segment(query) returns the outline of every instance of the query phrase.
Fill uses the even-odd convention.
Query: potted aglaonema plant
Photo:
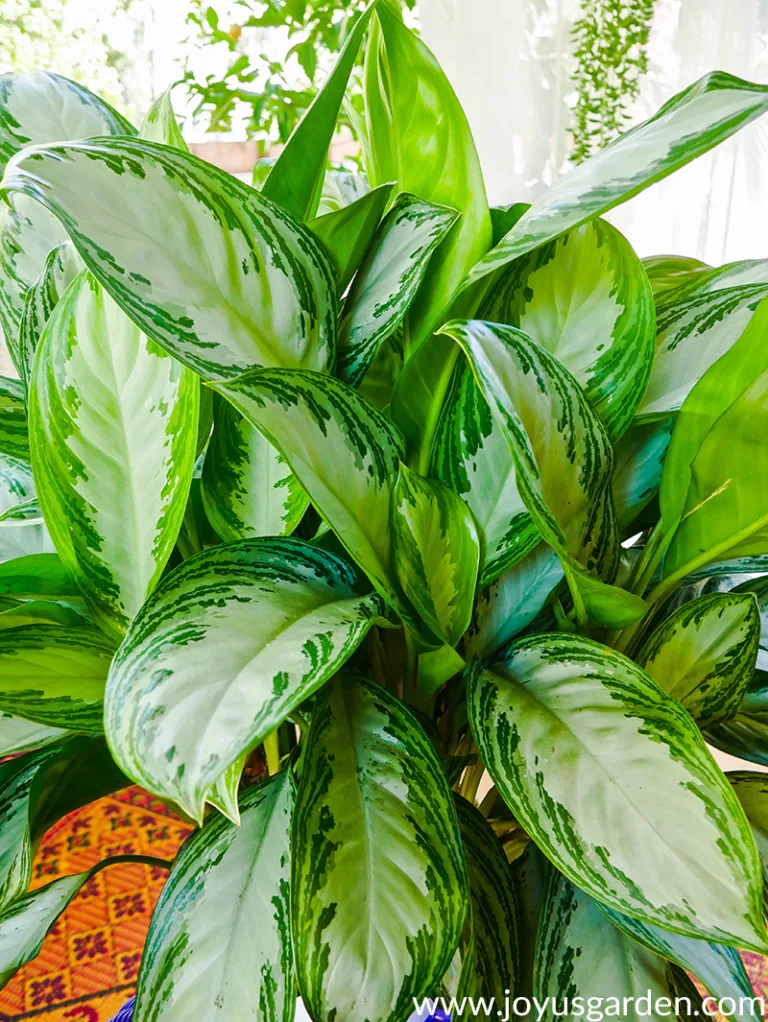
[[[115,860],[30,891],[32,857],[48,826],[74,809],[134,781],[182,813],[194,829],[173,862],[138,858],[169,873],[150,925],[138,980],[133,1022],[222,1018],[291,1022],[298,995],[313,1022],[399,1022],[418,1012],[530,1017],[576,1016],[591,997],[634,1018],[647,1014],[637,992],[679,1015],[710,1009],[688,975],[724,1007],[755,997],[738,950],[766,951],[761,874],[768,810],[760,773],[722,773],[711,746],[768,765],[764,665],[768,567],[766,263],[754,260],[713,268],[680,256],[642,260],[602,214],[730,136],[768,108],[768,88],[714,72],[564,177],[530,207],[489,208],[468,122],[434,57],[385,0],[377,0],[355,21],[336,66],[269,173],[254,188],[189,154],[165,95],[139,130],[82,87],[49,73],[1,77],[0,319],[18,376],[0,381],[0,753],[16,757],[0,766],[0,981],[37,956],[46,933],[89,877]],[[345,201],[326,159],[351,70],[364,44],[365,172]],[[330,187],[336,208],[317,216]]]

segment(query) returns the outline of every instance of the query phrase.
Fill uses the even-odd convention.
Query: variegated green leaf
[[[705,736],[708,743],[718,749],[732,756],[768,767],[768,700],[762,700],[764,707],[762,712],[749,711],[745,712],[741,708],[733,718],[715,725],[706,730]],[[766,688],[764,678],[758,683],[762,694]],[[750,695],[750,686],[748,686],[747,699]]]
[[[471,912],[469,912],[465,924],[460,941],[453,958],[443,978],[440,990],[445,995],[456,998],[459,1004],[464,997],[470,998],[478,992],[480,980],[477,965],[477,948],[471,921]],[[456,1009],[451,1013],[451,1019],[462,1019],[465,1013]]]
[[[757,582],[762,576],[768,563],[768,555],[758,555],[754,557],[740,558],[707,565],[693,572],[684,579],[682,584],[664,603],[660,612],[660,620],[692,600],[710,593],[725,593],[741,590],[743,586],[749,592],[753,588],[745,583]],[[763,640],[761,638],[761,649],[758,653],[758,668],[761,664],[768,666],[762,647]],[[761,602],[760,592],[756,589],[759,604]]]
[[[734,596],[738,594],[751,594],[756,598],[760,617],[759,634],[759,645],[757,659],[757,668],[763,672],[768,671],[768,577],[765,573],[768,569],[768,558],[747,558],[731,563],[730,567],[735,569],[733,574],[718,572],[718,577],[727,580],[737,580],[739,584],[731,587]],[[750,568],[759,575],[740,576],[739,572],[750,572]],[[765,707],[768,712],[768,693],[766,693]],[[712,566],[721,568],[727,565]],[[764,704],[760,701],[761,709]]]
[[[345,292],[353,276],[357,272],[372,241],[389,201],[393,188],[393,184],[384,184],[365,193],[357,200],[309,221],[308,226],[321,241],[331,257],[339,279],[341,293]]]
[[[441,414],[430,462],[429,473],[443,482],[463,498],[472,513],[477,526],[481,544],[479,586],[487,586],[534,549],[540,539],[540,533],[534,524],[518,491],[514,459],[502,429],[495,419],[466,360],[460,359],[453,371],[453,378]],[[409,388],[405,387],[404,400],[408,400]],[[432,342],[428,341],[423,348],[425,352]]]
[[[760,617],[756,600],[753,594],[713,593],[688,602],[663,622],[650,637],[636,658],[637,662],[667,693],[680,701],[702,728],[735,716],[756,664],[760,634]]]
[[[471,280],[479,279],[520,256],[616,206],[720,143],[768,109],[768,87],[748,82],[721,72],[712,72],[666,102],[651,118],[627,131],[608,146],[564,175],[529,208],[496,247],[472,269]]]
[[[32,470],[28,458],[22,459],[0,453],[0,510],[5,511],[15,507],[19,504],[35,497],[36,493]]]
[[[545,634],[515,640],[489,669],[476,664],[468,679],[468,710],[473,733],[485,765],[509,808],[548,857],[579,887],[623,914],[690,936],[760,950],[767,946],[762,918],[762,893],[757,856],[744,815],[687,711],[630,660],[590,639],[568,634]]]
[[[583,1015],[587,1005],[597,1003],[609,1015],[614,1014],[633,1022],[650,1016],[656,1018],[656,1006],[660,999],[667,998],[670,1007],[675,998],[672,976],[666,961],[629,937],[605,917],[591,898],[572,884],[565,876],[552,871],[546,891],[536,950],[537,959],[536,998],[544,1009],[540,1022],[553,1022],[563,1010],[564,999],[568,1005],[568,1017],[577,1017],[580,1006]]]
[[[156,583],[173,549],[184,512],[195,459],[199,385],[196,376],[147,339],[85,270],[57,305],[46,326],[34,364],[29,397],[33,464],[41,506],[59,555],[88,600],[100,625],[119,638]]]
[[[518,904],[519,920],[518,924],[520,959],[518,994],[532,999],[535,991],[536,952],[536,941],[542,910],[548,874],[551,870],[551,866],[534,843],[530,842],[521,856],[511,864],[510,876],[512,876],[516,900]],[[532,1019],[532,1014],[524,1015],[521,1011],[520,1019]]]
[[[215,412],[213,432],[205,456],[202,475],[202,496],[207,518],[224,541],[293,533],[309,504],[306,495],[277,449],[229,403],[222,400],[218,402]]]
[[[28,462],[30,458],[24,387],[20,380],[0,376],[0,454]]]
[[[24,384],[28,386],[35,352],[46,324],[63,293],[82,268],[82,264],[72,244],[67,239],[49,253],[39,277],[29,288],[26,294],[23,312],[19,328],[18,353],[17,357],[19,374]]]
[[[472,617],[465,641],[465,654],[469,659],[487,657],[520,632],[539,614],[553,590],[563,579],[563,571],[559,559],[549,546],[541,542],[525,557],[510,568],[489,586],[478,592]]]
[[[18,381],[0,378],[0,513],[11,512],[20,505],[36,498],[36,490],[29,455],[26,415],[21,386]],[[22,523],[10,521],[0,532],[0,559],[6,560],[45,549],[47,534],[42,525],[28,527]]]
[[[382,223],[360,268],[345,301],[339,334],[338,375],[353,386],[358,386],[371,365],[379,347],[402,323],[424,279],[431,256],[459,217],[455,210],[424,201],[413,194],[401,193]]]
[[[614,910],[599,906],[608,919],[635,940],[662,958],[675,963],[698,978],[710,995],[718,999],[733,998],[738,1009],[730,1016],[744,1022],[754,1022],[754,1015],[746,1004],[740,1011],[738,1007],[743,999],[752,999],[755,995],[738,949],[724,945],[714,944],[684,936],[648,924],[619,913]]]
[[[32,790],[35,780],[42,771],[45,764],[55,756],[55,751],[47,749],[40,752],[33,752],[0,765],[0,870],[0,906],[5,906],[24,893],[32,877],[33,844],[30,829],[32,814]]]
[[[477,532],[470,512],[462,500],[445,485],[418,475],[401,464],[392,499],[393,556],[399,580],[406,595],[430,629],[450,646],[455,646],[468,627],[472,610],[479,559],[479,549]]]
[[[308,220],[314,216],[319,203],[328,160],[328,154],[350,75],[377,0],[372,0],[349,32],[335,66],[310,106],[294,130],[271,170],[262,188],[263,194],[299,219]]]
[[[354,573],[337,557],[297,540],[265,539],[215,546],[185,562],[164,580],[137,615],[113,661],[106,697],[105,726],[113,753],[127,774],[156,794],[175,800],[193,819],[201,819],[207,791],[242,752],[258,744],[345,662],[368,632],[381,608],[379,598],[356,591]]]
[[[0,563],[30,555],[47,554],[54,552],[54,547],[47,530],[43,523],[13,523],[7,522],[4,528],[0,528]]]
[[[294,817],[292,891],[293,930],[299,991],[313,1019],[320,1022],[343,1018],[348,1022],[394,1022],[411,1015],[414,998],[435,992],[453,956],[467,913],[467,881],[453,802],[442,767],[429,739],[410,712],[389,691],[358,675],[338,676],[323,692],[315,704]]]
[[[180,128],[176,119],[171,100],[172,87],[168,87],[152,105],[146,115],[140,129],[140,136],[150,141],[166,144],[183,151],[188,151],[188,147],[185,142]]]
[[[618,561],[618,536],[611,487],[613,452],[603,426],[575,379],[552,355],[517,329],[478,321],[454,322],[443,329],[463,348],[473,372],[510,447],[514,461],[518,489],[540,533],[558,553],[570,575],[574,564],[589,572],[601,573],[611,582],[616,572]]]
[[[423,285],[409,312],[409,339],[413,349],[423,342],[439,323],[451,301],[454,292],[473,264],[487,252],[492,240],[491,222],[480,163],[466,116],[441,66],[426,45],[404,25],[399,11],[380,2],[366,53],[364,92],[369,142],[372,185],[395,180],[400,191],[412,193],[423,200],[457,210],[462,217],[433,256]]]
[[[289,913],[290,855],[289,842],[294,789],[290,768],[242,795],[240,828],[219,816],[211,820],[182,847],[154,913],[142,960],[134,1016],[135,1022],[155,1022],[171,1016],[176,1022],[197,1022],[220,1015],[225,1019],[259,1022],[292,1022],[296,1003]]]
[[[52,728],[5,713],[0,713],[0,756],[4,758],[16,755],[20,753],[41,748],[54,742],[61,740],[67,733],[62,729]]]
[[[718,290],[768,283],[768,260],[762,259],[736,261],[714,268],[699,263],[698,272],[692,272],[688,280],[682,280],[673,298],[677,299],[694,295],[701,295]],[[692,264],[697,260],[690,260]]]
[[[674,417],[631,426],[620,439],[614,449],[615,468],[612,480],[612,487],[618,522],[621,529],[628,528],[658,493],[665,458],[674,424]]]
[[[336,314],[335,275],[328,257],[310,230],[241,181],[183,151],[142,139],[103,139],[93,142],[32,147],[11,160],[1,186],[7,195],[36,199],[60,219],[89,269],[112,297],[148,336],[206,379],[225,380],[258,365],[322,368],[334,363]]]
[[[359,393],[379,409],[391,411],[389,407],[397,380],[404,367],[404,325],[381,344],[365,376],[357,388]]]
[[[53,215],[28,196],[18,195],[0,204],[0,325],[11,359],[20,374],[22,363],[19,342],[19,333],[28,289],[36,282],[43,271],[50,251],[66,242],[66,232]]]
[[[20,524],[37,525],[44,523],[38,500],[35,497],[15,505],[0,514],[0,526],[11,528]]]
[[[750,593],[757,597],[761,623],[761,630],[757,660],[757,669],[749,680],[737,712],[733,718],[716,724],[707,730],[705,739],[717,748],[737,757],[768,767],[768,581],[765,577],[748,579],[733,589],[731,576],[725,575],[717,578],[724,578],[726,583],[731,582],[732,595]],[[747,558],[735,563],[736,568],[755,567],[761,567],[759,558]]]
[[[17,152],[28,145],[64,139],[74,140],[96,135],[132,135],[135,129],[109,105],[82,86],[56,74],[39,72],[9,73],[0,76],[0,169]],[[26,291],[39,277],[51,250],[66,239],[63,229],[50,214],[25,197],[13,197],[11,205],[0,214],[0,323],[15,362],[20,369],[17,333],[22,316]]]
[[[755,841],[763,866],[764,874],[768,875],[768,777],[763,773],[747,771],[733,771],[726,774],[732,788],[744,810],[751,827]]]
[[[245,764],[248,758],[250,750],[245,750],[230,765],[209,790],[206,795],[206,800],[208,804],[218,809],[220,813],[230,821],[239,825],[240,815],[238,800],[240,789],[240,784]]]
[[[104,691],[114,646],[107,638],[94,628],[84,627],[65,628],[55,624],[38,624],[0,631],[0,711],[12,713],[38,723],[78,731],[101,733]]]
[[[665,535],[672,538],[663,563],[663,577],[678,579],[710,561],[768,552],[768,445],[758,441],[768,430],[768,345],[764,344],[768,323],[768,298],[762,301],[739,340],[705,373],[687,397],[677,419],[665,461],[660,494],[660,506]]]
[[[768,574],[768,553],[721,560],[696,568],[685,577],[685,583],[699,582],[708,578],[714,578],[721,579],[730,590],[737,582],[746,582],[759,576]],[[732,584],[728,584],[728,578],[735,580]]]
[[[656,358],[651,378],[638,412],[638,421],[658,419],[680,410],[687,396],[709,367],[734,345],[749,323],[756,308],[768,293],[768,285],[758,284],[699,294],[698,288],[692,297],[676,298],[675,293],[657,306],[657,323]]]
[[[0,614],[0,629],[13,628],[28,624],[41,623],[55,623],[69,628],[87,625],[89,621],[72,608],[64,604],[50,601],[25,601],[21,602],[9,601],[11,605],[6,606],[4,600]]]
[[[81,889],[97,873],[108,866],[130,862],[150,862],[157,867],[163,865],[162,860],[149,860],[143,856],[123,855],[104,860],[85,872],[63,877],[27,894],[6,908],[0,915],[0,989],[24,965],[36,957],[40,952],[46,935],[58,918],[70,904]]]
[[[478,991],[482,996],[496,998],[499,1004],[503,1003],[507,990],[516,990],[519,976],[518,911],[510,867],[501,845],[492,828],[479,811],[465,799],[457,797],[456,804],[462,843],[468,872]]]
[[[288,465],[324,519],[381,592],[403,612],[409,613],[391,564],[390,502],[403,452],[402,438],[388,420],[376,409],[341,381],[316,373],[274,370],[257,370],[216,388],[281,451]]]
[[[7,73],[0,76],[0,167],[4,167],[13,154],[31,144],[61,139],[79,139],[99,135],[130,135],[136,132],[130,123],[108,104],[84,87],[62,76],[49,72],[37,71],[24,73]]]
[[[606,221],[596,219],[512,263],[492,284],[478,311],[478,319],[515,326],[556,356],[584,388],[587,396],[614,441],[624,432],[640,403],[651,373],[654,356],[654,300],[645,271],[626,239]]]
[[[96,870],[89,871],[63,877],[25,895],[9,905],[0,914],[0,988],[4,987],[21,967],[35,958],[41,951],[45,937],[56,920],[72,901]]]
[[[319,218],[332,212],[336,212],[355,203],[371,191],[367,177],[364,173],[331,169],[325,171],[318,214],[314,221],[308,221],[311,227]],[[256,176],[256,168],[254,168],[254,186],[258,187],[255,180]],[[393,182],[378,187],[393,187]],[[264,157],[264,162],[269,159]]]
[[[409,464],[424,474],[430,474],[430,461],[445,402],[453,384],[455,367],[463,362],[460,350],[450,337],[440,334],[431,334],[410,356],[402,365],[396,366],[388,400],[390,417],[405,438]],[[403,343],[399,344],[399,331],[393,340],[398,339],[397,348],[404,347],[404,330]],[[386,352],[391,342],[387,342],[379,351]],[[361,389],[365,389],[368,380],[364,380]],[[377,367],[375,362],[371,372]]]
[[[50,747],[17,758],[0,765],[0,901],[1,908],[24,893],[32,878],[33,857],[41,838],[52,825],[70,812],[124,786],[127,780],[116,767],[102,739],[74,737],[57,746],[51,745],[51,734],[45,739]]]
[[[708,264],[691,257],[671,255],[644,257],[641,261],[651,284],[654,296],[658,296],[664,293],[696,279],[709,272],[711,268]]]

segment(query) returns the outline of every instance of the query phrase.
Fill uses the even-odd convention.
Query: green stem
[[[649,537],[645,547],[633,571],[629,581],[628,590],[636,595],[642,596],[664,555],[670,543],[672,534],[665,537],[661,518],[655,525]]]
[[[280,768],[279,738],[277,729],[266,737],[263,743],[267,762],[267,766],[269,775],[273,776],[279,772]]]
[[[406,652],[404,671],[403,699],[407,702],[412,699],[418,701],[418,679],[417,662],[418,652],[416,640],[407,628],[404,628],[404,633]]]
[[[576,623],[580,630],[586,634],[588,627],[588,617],[585,605],[577,584],[575,575],[570,566],[566,562],[565,558],[561,557],[561,561],[568,586],[573,600]]]
[[[649,537],[644,550],[633,570],[626,588],[629,592],[642,597],[657,568],[668,548],[673,532],[665,537],[663,531],[661,519],[654,527]],[[627,645],[647,616],[647,612],[641,621],[627,629],[620,629],[610,632],[604,639],[605,645],[611,646],[618,651],[624,651]]]
[[[301,712],[295,709],[289,714],[290,720],[299,727],[302,736],[305,736],[309,730],[309,723]]]

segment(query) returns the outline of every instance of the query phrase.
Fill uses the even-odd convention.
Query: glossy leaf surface
[[[153,792],[176,801],[193,819],[201,819],[207,791],[242,753],[260,743],[290,712],[335,673],[366,635],[381,607],[377,597],[362,595],[355,588],[355,576],[337,557],[297,540],[264,539],[215,546],[191,559],[166,578],[135,618],[111,667],[104,714],[110,746],[125,772]]]
[[[469,717],[480,753],[507,805],[556,866],[582,889],[618,911],[680,933],[743,947],[764,948],[761,885],[754,846],[745,818],[688,713],[631,661],[594,641],[573,635],[548,634],[516,640],[490,668],[475,667],[468,679]],[[585,798],[593,809],[582,812]]]
[[[2,185],[8,194],[35,198],[61,221],[89,269],[112,297],[149,337],[206,379],[225,380],[261,364],[322,369],[333,362],[335,349],[336,283],[330,260],[310,230],[245,184],[192,155],[161,144],[138,139],[101,139],[87,143],[44,146],[24,150],[8,167]],[[113,208],[118,201],[123,214],[116,229]]]
[[[135,1022],[155,1022],[171,1013],[176,1022],[195,1022],[222,1011],[228,1019],[261,1022],[291,1022],[296,1008],[289,917],[290,850],[289,843],[294,792],[290,768],[244,793],[240,804],[240,828],[216,815],[185,844],[171,872],[154,913],[143,956],[134,1015]]]
[[[350,1022],[395,1020],[412,1013],[413,997],[425,996],[439,984],[456,948],[467,911],[467,881],[453,802],[441,765],[426,734],[405,706],[386,690],[359,676],[340,677],[324,690],[315,707],[294,818],[292,898],[294,943],[300,994],[314,1019],[323,1021],[342,1016]]]

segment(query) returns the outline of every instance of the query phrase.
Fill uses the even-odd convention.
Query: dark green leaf
[[[309,221],[308,226],[321,241],[331,257],[339,279],[341,293],[345,292],[353,276],[358,270],[371,243],[390,198],[394,185],[384,184],[364,194],[354,202]]]
[[[378,0],[372,0],[349,34],[334,69],[297,126],[271,170],[262,188],[264,195],[301,220],[310,220],[316,212],[320,197],[330,146],[349,77],[353,67],[372,12]]]

